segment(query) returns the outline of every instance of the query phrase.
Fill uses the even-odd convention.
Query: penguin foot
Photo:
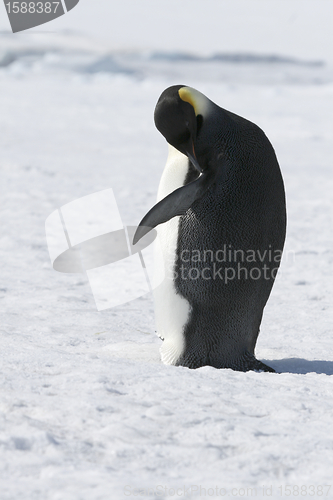
[[[241,366],[236,369],[244,372],[252,370],[258,372],[267,372],[276,373],[276,371],[272,368],[260,361],[256,359],[254,355],[247,352],[246,352],[242,358],[241,359]]]
[[[260,361],[252,354],[247,351],[242,355],[235,359],[227,361],[219,358],[212,359],[212,358],[208,356],[204,358],[198,358],[194,356],[190,356],[184,359],[184,357],[179,358],[175,363],[170,363],[178,366],[183,366],[192,369],[196,369],[207,365],[219,369],[231,369],[235,371],[248,372],[246,371],[266,372],[277,373],[274,369]],[[171,364],[167,362],[166,364]]]

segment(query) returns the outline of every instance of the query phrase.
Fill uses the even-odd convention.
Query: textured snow
[[[1,367],[0,426],[1,473],[0,499],[100,500],[137,497],[142,498],[258,497],[283,498],[287,484],[295,487],[291,498],[333,498],[332,477],[333,464],[332,405],[332,265],[333,261],[332,206],[332,116],[333,82],[331,68],[318,54],[288,52],[284,45],[275,62],[237,46],[229,58],[206,56],[183,48],[161,51],[152,45],[149,52],[120,53],[80,35],[51,34],[18,36],[1,35],[0,104],[1,237],[0,241]],[[124,225],[135,225],[153,204],[168,151],[164,140],[154,127],[152,116],[157,98],[167,85],[182,83],[199,89],[216,103],[261,125],[275,147],[285,181],[288,213],[288,231],[283,263],[264,314],[256,355],[281,373],[241,373],[204,367],[197,370],[162,365],[159,353],[160,341],[155,334],[152,296],[148,295],[122,306],[98,312],[86,275],[57,273],[51,266],[44,232],[45,219],[56,209],[73,200],[107,188],[113,188]]]

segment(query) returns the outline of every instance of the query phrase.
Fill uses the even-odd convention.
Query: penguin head
[[[195,150],[198,133],[213,104],[209,99],[199,92],[192,88],[180,85],[167,88],[161,95],[156,106],[154,116],[156,126],[165,138],[169,144],[187,156],[193,165],[200,173],[197,179],[175,190],[155,205],[145,216],[141,221],[135,233],[133,240],[134,245],[153,228],[162,223],[166,222],[176,216],[183,215],[192,205],[195,201],[202,197],[214,180],[215,174],[207,168],[203,171],[197,159]]]
[[[198,131],[203,119],[203,113],[206,111],[209,101],[204,95],[192,88],[181,85],[176,85],[168,88],[161,94],[156,106],[154,116],[155,124],[157,128],[165,138],[167,142],[189,158],[194,167],[201,173],[202,169],[197,161],[195,150],[195,143]]]

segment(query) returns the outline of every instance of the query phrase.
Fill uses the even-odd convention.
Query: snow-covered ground
[[[288,50],[288,43],[277,44],[277,31],[272,34],[276,48],[252,51],[244,37],[243,46],[206,46],[204,55],[196,47],[155,44],[151,41],[124,51],[81,33],[0,34],[0,119],[1,225],[0,254],[1,354],[0,439],[1,461],[0,500],[105,500],[123,498],[271,497],[333,498],[332,472],[333,468],[332,405],[332,269],[333,257],[332,212],[332,122],[333,76],[331,62],[324,51]],[[256,355],[281,373],[242,373],[205,367],[197,370],[162,365],[159,356],[160,340],[155,336],[152,296],[148,295],[113,309],[97,312],[86,275],[60,274],[51,268],[44,230],[45,219],[56,209],[72,200],[112,186],[124,224],[135,225],[155,202],[157,187],[166,158],[166,143],[153,125],[153,108],[163,88],[176,83],[194,86],[222,106],[261,125],[275,147],[285,181],[288,212],[288,233],[282,267],[264,314]],[[309,1],[302,26],[310,25]],[[316,26],[321,41],[326,35]]]

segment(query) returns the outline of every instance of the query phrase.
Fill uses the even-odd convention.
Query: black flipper
[[[206,171],[194,181],[175,190],[155,205],[144,217],[140,223],[135,233],[133,240],[134,245],[146,234],[152,229],[158,225],[167,221],[176,216],[184,215],[185,213],[197,199],[201,198],[206,191],[213,182],[216,176],[214,172]]]

